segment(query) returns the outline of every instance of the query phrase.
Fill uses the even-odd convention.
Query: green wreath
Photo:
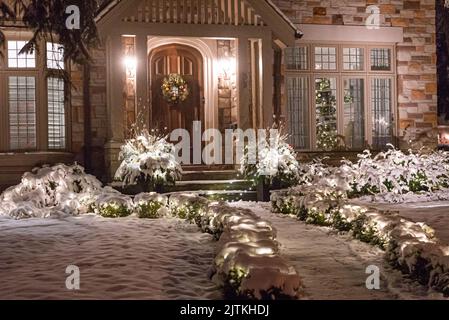
[[[170,74],[168,77],[164,78],[162,86],[162,93],[165,100],[170,104],[175,105],[186,100],[189,95],[189,91],[187,83],[180,74]]]

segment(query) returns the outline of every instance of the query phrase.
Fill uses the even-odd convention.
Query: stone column
[[[123,106],[124,74],[125,70],[123,62],[122,51],[122,42],[121,35],[115,34],[110,37],[107,41],[107,100],[108,122],[108,141],[105,146],[106,174],[109,181],[113,180],[115,172],[119,165],[118,156],[125,137],[124,118]]]
[[[262,118],[263,127],[266,128],[271,127],[273,123],[274,107],[273,105],[274,89],[273,64],[274,66],[274,52],[271,39],[264,38],[262,41],[262,56],[263,66],[262,85],[263,95],[262,106],[262,110],[263,120]]]
[[[138,121],[144,120],[144,122],[148,127],[151,122],[150,102],[149,95],[148,68],[148,49],[147,44],[148,39],[146,35],[140,34],[136,36],[136,47],[137,69],[137,78],[136,85],[137,103],[136,116],[138,117]]]
[[[249,78],[250,74],[250,62],[248,40],[247,38],[238,38],[238,72],[239,94],[239,108],[238,112],[239,116],[239,128],[246,130],[246,129],[250,128],[251,121],[250,110],[250,95],[250,83],[251,83]]]

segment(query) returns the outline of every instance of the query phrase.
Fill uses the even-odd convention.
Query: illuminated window
[[[315,47],[315,69],[318,70],[336,70],[337,68],[337,48],[335,47]]]
[[[65,108],[64,81],[59,78],[48,78],[47,80],[48,88],[47,86],[48,95],[48,145],[49,149],[65,149],[66,145],[66,129]]]
[[[8,68],[36,68],[36,59],[35,52],[28,53],[24,53],[20,54],[20,52],[26,44],[26,41],[8,41]]]
[[[61,45],[47,42],[47,68],[52,69],[59,69],[63,70],[64,68],[64,47]]]
[[[37,145],[36,136],[36,82],[34,77],[11,76],[9,79],[9,92],[8,96],[9,104],[9,132],[10,150],[28,150],[35,149]]]
[[[301,43],[299,47],[285,49],[286,103],[286,117],[291,143],[296,149],[328,151],[339,149],[354,150],[361,150],[365,148],[384,149],[393,142],[396,133],[395,110],[396,75],[394,65],[394,46],[357,43],[347,43],[341,45],[321,43]],[[311,60],[313,67],[308,67]]]

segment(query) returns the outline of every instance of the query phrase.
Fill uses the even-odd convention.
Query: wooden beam
[[[295,42],[296,38],[296,30],[294,30],[293,26],[274,9],[271,6],[268,2],[259,0],[244,0],[247,2],[255,9],[256,13],[260,15],[265,23],[270,27],[274,34],[286,44],[289,46],[293,46]]]
[[[269,34],[271,35],[271,31],[270,27],[254,26],[216,25],[209,25],[206,27],[202,25],[190,24],[151,23],[129,22],[120,21],[115,23],[116,28],[108,34],[115,35],[129,34],[136,35],[140,34],[153,36],[204,37],[213,37],[236,38],[242,37],[251,38],[262,38]]]

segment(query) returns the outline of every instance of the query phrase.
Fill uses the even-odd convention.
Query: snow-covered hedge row
[[[392,147],[389,151],[380,153],[374,156],[369,150],[358,155],[359,160],[355,163],[346,160],[338,167],[330,167],[323,164],[320,160],[300,165],[300,173],[299,186],[319,186],[323,188],[337,188],[351,198],[364,197],[368,200],[373,200],[387,202],[413,202],[434,199],[449,199],[449,152],[436,152],[425,154],[409,152],[405,153]]]
[[[294,268],[279,256],[279,245],[276,240],[276,230],[267,222],[262,220],[248,210],[233,208],[222,202],[210,202],[204,198],[187,194],[170,196],[170,208],[173,214],[179,217],[183,217],[197,224],[203,231],[214,235],[219,241],[218,251],[214,265],[214,274],[213,279],[223,286],[228,294],[251,299],[280,299],[284,298],[297,299],[301,286],[301,281]]]
[[[61,217],[71,215],[94,213],[110,218],[125,217],[135,213],[142,218],[158,218],[168,215],[168,201],[166,197],[152,193],[148,194],[140,194],[133,199],[109,187],[103,187],[101,182],[93,176],[86,174],[81,166],[77,165],[69,166],[61,164],[52,167],[48,166],[34,169],[32,172],[24,174],[21,183],[8,189],[0,195],[0,215],[7,216],[17,219]]]
[[[323,192],[315,191],[310,187],[303,187],[302,189],[277,191],[272,194],[272,203],[273,211],[293,215],[308,223],[331,227],[341,231],[350,232],[355,238],[378,246],[385,250],[389,262],[395,267],[417,279],[421,283],[449,295],[449,247],[441,245],[434,235],[434,230],[425,224],[408,221],[397,214],[386,212],[380,212],[367,207],[348,204],[346,200],[335,192],[336,197],[328,197],[329,191],[325,192],[325,198]]]

